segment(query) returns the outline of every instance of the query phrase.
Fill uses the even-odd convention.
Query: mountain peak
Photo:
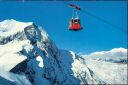
[[[15,34],[18,32],[20,32],[24,30],[24,28],[28,26],[33,24],[33,22],[20,22],[13,19],[7,19],[9,20],[5,20],[1,22],[0,23],[0,36],[7,36]]]

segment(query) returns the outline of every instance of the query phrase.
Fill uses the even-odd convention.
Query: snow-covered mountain
[[[87,59],[88,58],[90,58],[96,60],[106,61],[116,63],[128,63],[127,58],[127,49],[123,48],[115,48],[113,49],[109,51],[108,51],[94,52],[88,55],[80,55]]]
[[[127,57],[127,49],[123,48],[115,48],[109,51],[94,52],[88,55],[81,55],[82,59],[83,62],[86,63],[86,64],[91,70],[104,81],[108,84],[127,84],[127,62],[128,64]]]
[[[67,84],[65,85],[73,84],[71,85],[88,84],[107,84],[108,82],[99,75],[91,68],[89,64],[87,65],[85,60],[73,52],[64,50],[58,49],[54,42],[52,41],[42,27],[38,26],[31,22],[20,22],[12,19],[10,20],[5,20],[1,22],[0,23],[0,85],[28,85],[62,85]],[[116,82],[111,82],[114,83]]]

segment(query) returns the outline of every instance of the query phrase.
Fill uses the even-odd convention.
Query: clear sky
[[[79,16],[81,20],[81,23],[83,27],[83,30],[77,32],[73,32],[68,30],[69,22],[72,16],[72,8],[71,8],[63,1],[59,2],[53,1],[46,2],[48,1],[26,2],[15,2],[17,1],[3,2],[1,0],[0,5],[0,21],[7,19],[14,19],[20,21],[25,21],[34,22],[38,25],[42,26],[47,32],[49,35],[59,48],[67,50],[72,50],[76,52],[81,52],[88,53],[96,51],[109,50],[113,48],[117,48],[121,47],[126,48],[127,46],[127,41],[126,37],[127,35],[125,30],[125,32],[121,31],[127,29],[127,15],[126,6],[127,6],[126,2],[116,1],[85,1],[73,2],[69,2],[76,4],[81,7],[81,9],[85,10],[94,15],[102,18],[110,23],[114,24],[115,25],[120,28],[119,30],[111,25],[107,24],[100,20],[83,12],[79,12]]]

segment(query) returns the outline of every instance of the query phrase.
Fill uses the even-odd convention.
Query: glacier
[[[107,74],[101,73],[98,74],[98,71],[102,72],[103,69],[99,70],[98,65],[93,65],[95,61],[90,59],[86,60],[86,56],[84,59],[82,55],[78,55],[72,51],[62,50],[64,49],[59,49],[43,28],[41,26],[37,26],[35,23],[31,22],[20,22],[13,19],[9,19],[1,22],[0,23],[0,85],[51,85],[67,85],[72,84],[70,85],[90,84],[114,84],[119,83],[121,82],[111,80],[112,75],[108,77],[107,76],[108,80],[103,77],[107,75]],[[126,84],[127,83],[126,74],[122,75],[115,74],[120,78],[117,79],[121,79],[124,81],[120,83]],[[123,73],[125,69],[126,71],[126,67],[122,67],[122,71]],[[120,72],[120,67],[118,70],[114,69],[113,71]],[[111,69],[107,69],[108,74],[111,72]],[[106,61],[103,62],[105,63],[99,62],[106,66]],[[108,64],[108,65],[115,66],[111,61],[111,64]],[[116,68],[118,68],[119,65],[116,65]],[[98,64],[98,60],[97,63]]]

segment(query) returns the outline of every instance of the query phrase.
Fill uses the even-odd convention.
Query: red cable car
[[[80,19],[78,18],[73,19],[73,17],[70,22],[69,29],[70,30],[72,30],[77,31],[82,29],[80,22]]]
[[[72,4],[70,4],[68,5],[72,7],[76,9],[73,9],[73,15],[71,20],[70,21],[69,30],[76,31],[83,29],[82,28],[81,23],[80,25],[80,20],[77,13],[77,10],[81,10],[80,7],[77,6]]]

